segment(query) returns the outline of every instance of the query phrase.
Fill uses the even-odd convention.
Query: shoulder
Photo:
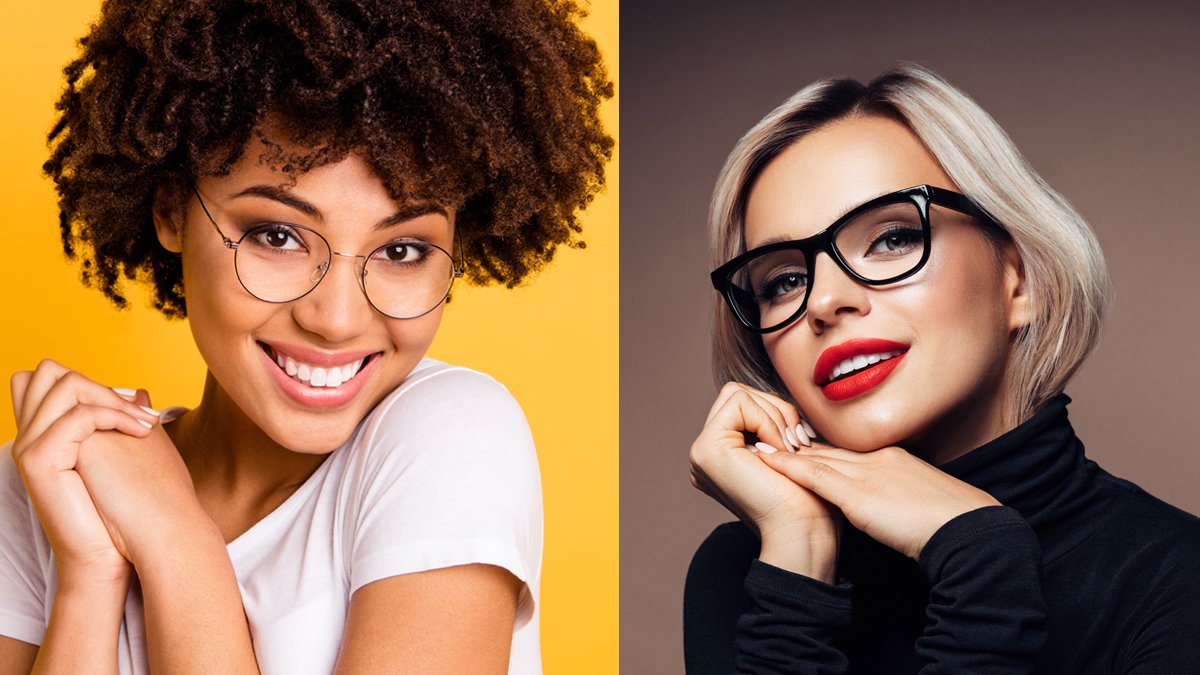
[[[478,371],[425,358],[401,385],[382,401],[364,420],[364,429],[377,433],[398,421],[403,421],[409,429],[434,427],[454,422],[470,426],[506,421],[526,427],[522,410],[507,388],[493,378]]]
[[[1157,498],[1131,482],[1113,476],[1101,470],[1096,480],[1112,498],[1104,519],[1107,525],[1104,529],[1110,537],[1117,536],[1127,543],[1130,550],[1152,551],[1158,554],[1176,551],[1184,555],[1200,555],[1200,518]]]
[[[403,451],[401,458],[417,459],[419,452],[439,448],[477,455],[534,456],[533,440],[522,409],[506,387],[485,373],[425,358],[401,385],[384,399],[365,419],[349,443],[359,451],[370,453],[382,448],[393,454],[397,449]]]

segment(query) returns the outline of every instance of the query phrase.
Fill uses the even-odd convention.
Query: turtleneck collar
[[[1065,519],[1088,501],[1089,475],[1095,465],[1084,458],[1084,449],[1069,421],[1066,407],[1071,399],[1064,394],[1059,394],[1026,422],[980,447],[939,467],[944,472],[988,492],[1003,504],[1017,510],[1036,531],[1044,531]]]

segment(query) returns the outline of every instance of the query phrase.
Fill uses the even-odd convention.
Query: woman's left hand
[[[1000,504],[991,495],[945,473],[898,447],[888,447],[868,452],[856,452],[814,442],[811,448],[801,448],[795,453],[757,453],[760,459],[777,471],[838,507],[851,524],[877,541],[915,560],[934,533],[953,518],[976,509]]]

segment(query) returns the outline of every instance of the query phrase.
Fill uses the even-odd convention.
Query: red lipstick
[[[829,400],[838,401],[849,399],[861,395],[881,384],[899,364],[909,349],[909,345],[889,340],[874,338],[856,338],[828,348],[819,357],[814,369],[813,380]],[[835,369],[846,360],[861,356],[892,353],[899,351],[898,355],[870,364],[834,381],[829,381]]]

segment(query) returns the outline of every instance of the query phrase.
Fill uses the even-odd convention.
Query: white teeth
[[[903,350],[892,350],[894,351],[865,355],[860,355],[849,358],[838,364],[833,370],[829,378],[830,381],[857,370],[860,370],[870,365],[893,358],[903,353]]]
[[[276,355],[275,360],[279,367],[289,376],[299,380],[313,387],[337,388],[357,375],[363,364],[362,360],[335,367],[319,367],[297,362],[290,356]]]
[[[343,381],[343,373],[341,368],[330,368],[326,381],[325,386],[332,388],[340,386]]]

